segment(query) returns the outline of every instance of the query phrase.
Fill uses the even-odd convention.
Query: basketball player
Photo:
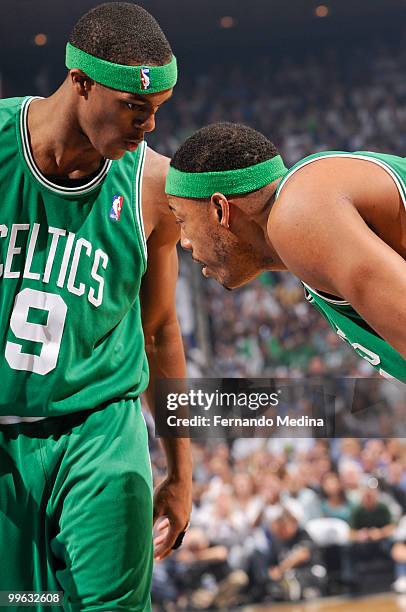
[[[184,377],[186,367],[175,309],[178,229],[168,208],[163,186],[169,161],[146,147],[144,135],[154,129],[155,113],[170,97],[177,78],[176,62],[165,36],[151,15],[135,4],[109,3],[96,7],[82,17],[73,29],[66,52],[67,78],[48,99],[17,98],[0,101],[0,175],[1,213],[0,227],[1,335],[0,380],[0,591],[64,591],[66,610],[150,610],[150,584],[153,558],[151,474],[145,422],[140,409],[139,395],[147,388],[149,375],[144,339],[153,383],[157,377]],[[187,440],[165,441],[169,474],[155,494],[154,517],[165,517],[169,528],[160,532],[155,553],[158,558],[166,557],[188,521],[191,503],[191,458]],[[38,608],[44,600],[37,595],[27,601]]]
[[[201,129],[183,143],[172,160],[166,184],[171,209],[181,227],[182,245],[193,252],[193,258],[203,265],[203,276],[212,277],[229,289],[241,286],[265,270],[289,270],[302,281],[307,299],[320,311],[341,338],[347,342],[383,375],[406,382],[406,160],[392,155],[364,152],[353,153],[325,152],[309,156],[287,170],[274,145],[264,136],[252,129],[239,124],[219,123]]]

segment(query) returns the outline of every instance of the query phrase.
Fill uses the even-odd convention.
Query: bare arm
[[[310,167],[308,172],[304,171],[291,179],[292,183],[281,196],[270,216],[268,231],[275,248],[289,270],[311,286],[328,291],[346,299],[371,327],[406,359],[406,261],[374,233],[366,224],[351,201],[351,197],[340,187],[340,178],[327,173],[310,174]]]
[[[382,539],[388,538],[391,537],[395,529],[395,525],[391,524],[388,524],[383,527],[379,528],[375,528],[369,529],[369,537],[371,540],[378,541]]]
[[[303,547],[299,547],[293,551],[278,565],[282,572],[284,572],[290,569],[300,566],[310,560],[311,555],[310,550],[305,546],[301,546]]]
[[[305,546],[300,546],[294,550],[282,561],[277,565],[271,566],[268,570],[268,574],[272,579],[277,581],[282,579],[284,573],[289,570],[300,566],[309,561],[311,557],[311,553],[309,549]]]
[[[163,215],[148,239],[148,268],[142,283],[140,297],[145,341],[150,370],[150,384],[146,393],[150,410],[154,414],[161,408],[155,405],[154,393],[156,381],[161,378],[184,378],[186,374],[185,360],[181,335],[175,308],[175,290],[178,272],[176,245],[180,235],[171,214]],[[163,515],[169,516],[170,528],[167,536],[156,552],[161,559],[168,554],[176,538],[188,522],[191,508],[192,463],[191,459],[190,440],[181,438],[162,439],[167,461],[168,475],[164,482],[156,489],[154,504],[155,519]]]

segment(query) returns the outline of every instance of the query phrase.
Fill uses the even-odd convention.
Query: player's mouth
[[[192,256],[193,261],[203,266],[202,269],[202,274],[207,278],[209,275],[208,271],[208,267],[206,263],[200,260],[199,260]]]

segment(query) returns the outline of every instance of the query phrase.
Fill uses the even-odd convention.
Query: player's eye
[[[176,219],[176,223],[177,225],[181,225],[183,222],[184,221],[177,218]]]
[[[130,110],[133,111],[142,111],[144,107],[138,104],[133,103],[129,102],[124,102],[125,106]]]

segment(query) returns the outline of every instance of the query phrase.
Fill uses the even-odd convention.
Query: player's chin
[[[95,147],[99,153],[103,158],[111,160],[117,160],[123,157],[127,150],[124,144],[115,142],[115,143],[106,144]]]
[[[221,284],[225,289],[230,290],[238,289],[248,283],[250,279],[248,279],[228,273],[219,273],[215,280]]]
[[[127,149],[121,147],[119,148],[110,149],[102,156],[104,157],[111,160],[117,160],[121,159],[124,155],[126,153]]]

